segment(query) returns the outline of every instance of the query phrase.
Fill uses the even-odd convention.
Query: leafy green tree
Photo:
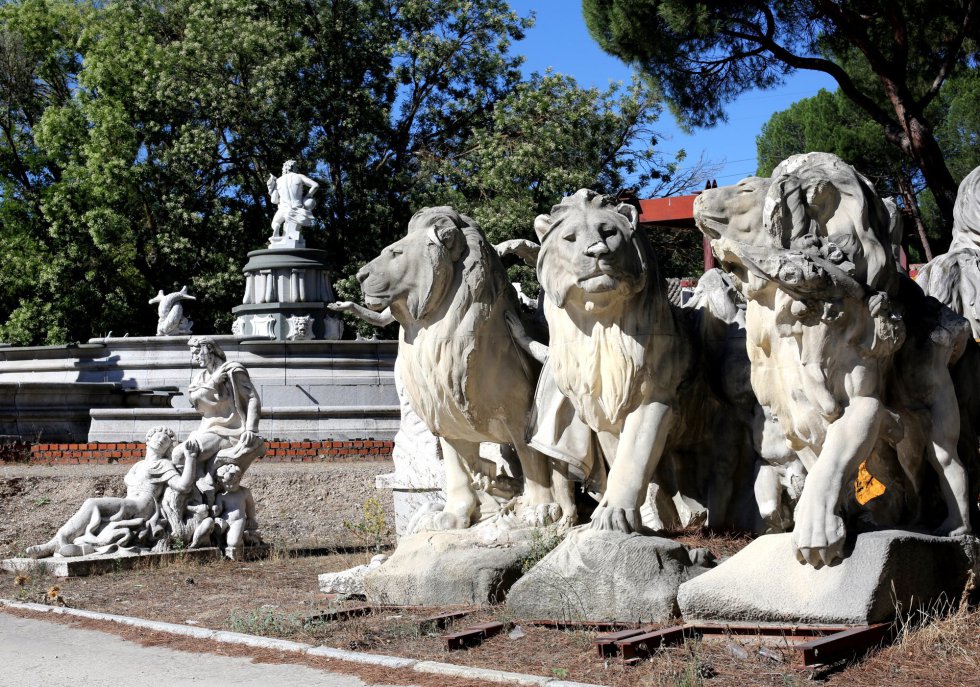
[[[508,56],[508,46],[529,25],[500,0],[186,0],[91,2],[24,0],[0,7],[1,73],[7,116],[0,157],[2,240],[5,274],[1,299],[9,314],[0,336],[15,343],[61,342],[109,332],[153,332],[154,313],[145,301],[160,288],[168,290],[186,283],[199,298],[192,313],[198,324],[226,331],[242,286],[240,267],[248,250],[263,246],[270,218],[264,178],[290,157],[317,161],[306,170],[324,181],[318,226],[309,233],[309,243],[329,249],[339,270],[374,253],[403,227],[410,213],[409,195],[417,184],[417,154],[461,145],[494,103],[520,81],[520,58]]]
[[[957,188],[927,112],[946,80],[958,72],[976,67],[978,55],[978,3],[973,0],[951,0],[940,4],[923,0],[862,0],[853,3],[830,0],[756,0],[697,2],[678,0],[582,0],[589,29],[605,50],[637,66],[659,86],[681,122],[691,126],[711,125],[724,118],[724,107],[747,89],[775,87],[791,71],[802,69],[826,72],[836,80],[842,93],[884,129],[885,138],[920,170],[944,222],[943,237],[948,240]],[[865,72],[874,75],[873,85],[861,80]]]
[[[560,198],[586,186],[605,193],[616,193],[630,182],[646,189],[654,177],[661,177],[667,164],[651,145],[657,141],[652,126],[660,112],[660,100],[636,82],[627,88],[614,84],[606,90],[580,88],[572,77],[550,73],[534,75],[497,103],[486,122],[474,130],[465,149],[420,157],[420,172],[429,182],[419,188],[416,205],[439,203],[451,204],[472,214],[494,243],[513,238],[532,238],[534,216],[549,210]]]
[[[264,179],[290,157],[321,183],[316,225],[304,233],[310,245],[328,250],[341,296],[357,296],[352,273],[404,230],[414,208],[422,202],[453,202],[472,209],[488,204],[480,217],[494,236],[512,236],[518,220],[583,184],[614,191],[626,183],[681,184],[678,162],[658,159],[648,127],[660,106],[636,84],[621,94],[583,89],[556,75],[521,81],[521,59],[509,50],[531,23],[513,12],[504,0],[119,0],[15,0],[0,6],[0,129],[0,257],[6,268],[0,276],[0,338],[15,343],[60,343],[112,332],[148,333],[154,330],[155,312],[146,302],[158,289],[171,290],[186,284],[198,298],[189,311],[200,331],[227,331],[244,284],[240,270],[247,251],[264,246],[272,214]],[[537,148],[516,148],[515,127],[530,141],[532,109],[547,121]],[[519,156],[531,166],[525,174],[507,160],[492,159],[493,152]],[[521,184],[539,185],[533,194]]]
[[[661,99],[637,80],[628,85],[614,84],[607,89],[581,88],[572,77],[550,72],[534,75],[497,103],[485,124],[475,129],[465,148],[442,156],[430,155],[420,159],[420,174],[430,182],[420,188],[415,205],[450,204],[470,214],[482,226],[492,243],[518,238],[535,240],[532,223],[538,214],[549,212],[559,199],[584,187],[615,195],[629,185],[645,195],[668,195],[702,184],[712,169],[702,161],[683,169],[684,151],[670,160],[655,149],[659,137],[653,126],[662,109]],[[510,267],[513,279],[521,281],[526,293],[536,295],[537,285],[533,270],[520,265]],[[701,264],[701,244],[697,241],[695,263]]]
[[[850,163],[871,179],[881,195],[895,197],[914,225],[922,253],[912,258],[930,260],[933,256],[929,236],[936,238],[942,225],[930,193],[926,188],[921,171],[882,136],[881,127],[841,93],[821,90],[816,96],[798,101],[785,111],[775,113],[765,125],[757,139],[759,174],[767,177],[778,163],[793,154],[814,151],[832,152]],[[929,117],[937,123],[936,135],[954,178],[959,180],[980,163],[980,150],[976,145],[980,129],[980,117],[976,105],[980,96],[980,72],[968,69],[948,80],[929,110]]]

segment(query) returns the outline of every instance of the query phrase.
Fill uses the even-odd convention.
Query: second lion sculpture
[[[374,311],[387,311],[400,325],[398,363],[411,406],[441,443],[445,463],[447,500],[444,508],[428,525],[437,529],[468,528],[478,517],[479,499],[474,486],[479,480],[479,448],[481,441],[514,445],[524,477],[524,492],[516,509],[520,523],[534,526],[545,525],[562,518],[571,525],[575,511],[569,483],[557,475],[553,491],[550,458],[528,447],[524,435],[532,402],[539,364],[529,351],[538,349],[522,335],[516,294],[507,279],[505,269],[480,228],[471,220],[449,207],[422,208],[410,221],[407,236],[385,248],[381,254],[358,272],[365,304]]]
[[[549,358],[539,384],[530,444],[567,463],[572,476],[585,482],[600,498],[592,519],[592,528],[628,532],[647,530],[644,514],[653,512],[650,523],[666,522],[659,515],[666,500],[682,510],[706,512],[706,524],[716,530],[731,527],[754,528],[759,512],[747,502],[755,461],[749,418],[757,405],[748,384],[747,366],[738,362],[737,350],[725,343],[730,328],[708,307],[692,310],[671,304],[649,240],[639,226],[637,209],[584,188],[536,219],[535,229],[541,244],[536,268],[545,295],[544,310],[550,333]],[[649,502],[651,481],[657,498]]]

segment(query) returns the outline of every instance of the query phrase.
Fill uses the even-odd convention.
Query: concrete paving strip
[[[283,640],[142,619],[138,618],[62,607],[0,599],[0,606],[38,613],[51,613],[108,622],[113,622],[148,630],[197,638],[210,641],[300,653],[356,663],[392,668],[410,668],[418,672],[488,681],[496,683],[553,687],[603,687],[595,684],[573,682],[540,676],[477,668],[430,661],[420,661],[399,657],[350,651],[327,647],[312,647],[306,644]]]

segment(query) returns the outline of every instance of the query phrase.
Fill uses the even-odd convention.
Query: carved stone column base
[[[320,339],[333,340],[342,338],[343,328],[342,321],[325,306],[335,300],[326,265],[327,252],[319,250],[277,244],[275,248],[253,251],[248,254],[248,261],[243,269],[248,280],[243,303],[232,310],[236,317],[233,327],[233,335],[243,338],[263,338],[282,341],[296,341]]]

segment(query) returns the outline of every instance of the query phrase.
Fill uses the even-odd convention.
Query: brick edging
[[[145,444],[141,442],[51,443],[37,443],[16,442],[0,445],[0,465],[25,464],[133,464],[145,456]],[[393,442],[389,440],[356,439],[352,440],[292,441],[269,441],[268,451],[261,461],[278,463],[299,462],[385,461],[391,459]]]

